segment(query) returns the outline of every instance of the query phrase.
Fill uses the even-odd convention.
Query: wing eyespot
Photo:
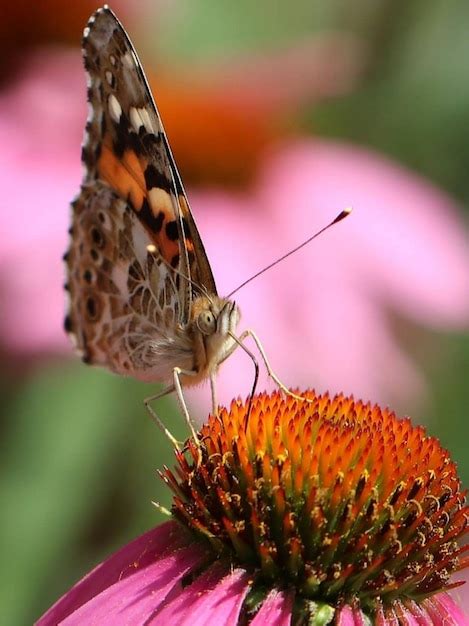
[[[91,270],[90,269],[86,269],[83,273],[83,279],[86,283],[90,285],[93,282],[94,276]]]
[[[91,238],[93,242],[99,249],[103,249],[105,246],[105,238],[101,230],[99,229],[95,226],[93,226],[90,231]]]
[[[64,319],[64,330],[68,333],[72,332],[73,328],[72,320],[71,319],[70,315],[66,315]]]
[[[89,296],[86,301],[85,307],[88,318],[92,321],[96,321],[98,319],[99,315],[99,307],[96,298]]]
[[[165,231],[167,236],[170,241],[177,241],[179,237],[179,234],[177,226],[177,223],[174,219],[166,224]]]

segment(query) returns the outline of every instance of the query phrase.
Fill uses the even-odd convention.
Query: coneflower
[[[420,626],[469,624],[467,619],[446,591],[459,584],[451,575],[469,565],[466,549],[458,543],[466,532],[468,511],[454,462],[434,437],[388,410],[340,395],[333,398],[309,391],[304,394],[311,402],[302,402],[277,393],[256,395],[251,404],[235,401],[202,427],[198,441],[188,440],[184,451],[176,451],[177,467],[172,471],[166,467],[160,474],[174,494],[172,512],[174,520],[161,525],[119,551],[84,578],[41,618],[37,624],[218,625],[291,626],[335,624],[339,625]]]

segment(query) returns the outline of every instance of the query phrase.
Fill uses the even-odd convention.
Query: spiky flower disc
[[[248,416],[248,403],[233,402],[229,410],[223,409],[201,429],[200,448],[190,439],[186,453],[177,453],[178,466],[175,474],[166,468],[162,475],[174,493],[173,512],[180,521],[210,542],[218,555],[225,552],[237,564],[250,569],[259,586],[282,585],[295,588],[296,597],[338,605],[342,602],[358,602],[361,607],[377,610],[399,600],[417,601],[451,586],[449,575],[468,564],[457,541],[466,531],[468,511],[454,464],[435,438],[428,436],[422,427],[413,426],[409,419],[398,419],[391,411],[340,395],[332,398],[309,391],[305,395],[311,402],[302,402],[278,393],[254,397]]]

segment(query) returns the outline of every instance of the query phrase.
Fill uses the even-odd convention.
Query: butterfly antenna
[[[352,208],[346,208],[339,213],[335,218],[335,219],[303,242],[274,261],[260,270],[242,283],[225,297],[230,298],[243,287],[290,256],[298,251],[327,230],[348,216],[352,212]]]

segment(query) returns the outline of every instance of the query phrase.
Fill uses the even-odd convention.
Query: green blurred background
[[[283,119],[262,102],[254,119],[233,118],[234,134],[250,136],[249,159],[241,159],[234,146],[223,167],[212,169],[210,147],[193,156],[190,145],[173,145],[181,170],[191,186],[211,184],[246,189],[264,150],[288,133],[335,138],[374,148],[437,184],[460,204],[463,225],[469,201],[469,39],[467,35],[469,4],[456,1],[321,1],[212,3],[202,0],[191,0],[171,9],[171,3],[119,3],[113,7],[128,29],[154,85],[162,64],[165,86],[192,66],[212,71],[221,58],[242,67],[261,54],[274,54],[307,39],[335,34],[350,44],[356,60],[344,65],[338,84],[324,89],[321,97],[303,96]],[[173,462],[170,447],[144,413],[141,400],[149,394],[147,386],[83,366],[66,346],[43,343],[41,348],[17,350],[7,341],[0,345],[1,380],[0,533],[2,548],[0,603],[2,624],[28,624],[103,557],[163,519],[150,503],[155,499],[169,507],[169,498],[156,474],[156,468]],[[411,353],[427,383],[426,397],[412,408],[414,421],[425,423],[453,454],[465,485],[469,482],[468,438],[469,338],[461,329],[431,331],[400,319],[396,320],[396,337]],[[20,2],[1,9],[7,13],[0,26],[2,94],[14,88],[16,79],[45,49],[80,64],[80,34],[95,5],[82,0],[73,5],[50,0],[37,7]],[[180,439],[184,431],[172,399],[159,405],[159,411]],[[208,125],[212,109],[204,104],[204,88],[210,104],[213,88],[201,79],[198,87],[187,88],[186,98],[193,88]],[[40,127],[41,120],[31,100],[26,108]],[[172,101],[163,91],[164,108],[171,117]],[[84,90],[78,85],[75,99],[84,99]],[[8,211],[9,202],[2,198],[1,213]],[[23,225],[29,230],[37,227],[30,221]],[[272,117],[268,126],[263,125],[268,114]],[[44,193],[36,181],[36,194]],[[177,118],[173,134],[178,137]]]

